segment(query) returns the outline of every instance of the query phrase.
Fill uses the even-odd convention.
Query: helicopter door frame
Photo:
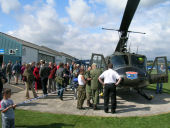
[[[107,65],[106,64],[105,58],[104,58],[103,54],[92,53],[92,55],[90,60],[90,64],[91,66],[94,62],[93,63],[93,59],[95,56],[99,57],[100,56],[101,57],[101,61],[100,63],[102,66],[102,60],[103,62],[105,66],[105,67],[102,68],[106,69]]]
[[[150,69],[148,74],[149,76],[149,82],[150,84],[159,83],[168,83],[168,70],[167,57],[165,56],[159,56],[161,57],[156,57],[153,64],[151,69]],[[164,63],[165,68],[164,66],[165,69],[165,73],[161,74],[159,74],[158,61],[158,59],[164,59],[165,65]],[[157,74],[151,74],[153,70],[155,65],[156,65],[156,68]]]

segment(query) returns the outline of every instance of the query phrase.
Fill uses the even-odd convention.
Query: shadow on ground
[[[130,91],[126,89],[120,89],[122,90],[117,90],[117,97],[118,95],[121,99],[120,100],[122,99],[128,101],[137,103],[142,104],[159,104],[157,105],[162,104],[167,104],[170,102],[165,100],[165,99],[170,97],[170,95],[166,93],[159,94],[155,94],[155,91],[153,90],[144,90],[144,92],[148,95],[152,95],[155,97],[151,100],[148,100],[144,98],[144,97],[137,93],[137,91],[135,90]]]
[[[31,126],[33,125],[27,126],[28,125],[19,126],[15,126],[15,128],[60,128],[67,127],[72,128],[75,126],[71,124],[57,123],[52,123],[54,124],[45,125]]]

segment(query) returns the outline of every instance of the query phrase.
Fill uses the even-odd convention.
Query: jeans
[[[48,93],[50,93],[56,91],[56,83],[54,79],[48,79]]]
[[[157,83],[156,93],[157,92],[158,93],[162,93],[162,91],[163,83]]]
[[[14,119],[9,119],[2,117],[2,128],[15,128],[15,123]]]
[[[58,83],[57,82],[57,87],[58,95],[61,99],[63,96],[63,94],[64,90],[63,85],[62,85]]]

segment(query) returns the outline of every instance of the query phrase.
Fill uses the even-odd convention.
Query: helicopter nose
[[[147,75],[146,77],[146,72],[143,71],[139,69],[137,69],[133,67],[125,67],[127,68],[122,68],[116,71],[120,74],[120,75],[122,79],[121,85],[129,87],[138,87],[144,85],[146,81]]]

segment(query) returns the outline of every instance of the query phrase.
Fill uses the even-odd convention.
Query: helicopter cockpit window
[[[104,61],[101,56],[94,56],[93,59],[93,61],[91,62],[96,63],[98,69],[99,68],[104,69],[106,65],[105,65]]]
[[[145,69],[146,67],[146,57],[144,56],[138,56],[132,55],[131,57],[131,61],[132,65],[140,68]]]
[[[128,57],[127,55],[115,55],[117,56],[113,56],[111,59],[111,61],[114,66],[114,68],[116,68],[128,65],[129,64]]]

